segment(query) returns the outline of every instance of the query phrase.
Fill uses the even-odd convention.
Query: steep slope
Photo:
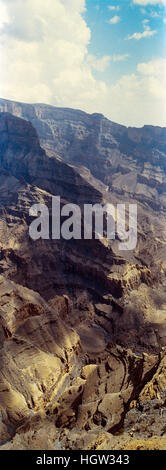
[[[1,262],[2,269],[14,280],[36,290],[48,300],[54,298],[54,293],[68,293],[74,300],[76,311],[71,320],[78,322],[77,306],[82,303],[82,294],[86,306],[82,308],[87,312],[88,320],[92,316],[97,317],[99,325],[121,343],[129,345],[138,343],[140,335],[143,346],[155,348],[159,344],[165,345],[165,315],[164,311],[165,299],[165,286],[160,284],[158,296],[154,291],[153,282],[160,282],[164,273],[163,246],[165,242],[165,218],[161,215],[159,243],[156,240],[156,219],[152,213],[150,217],[151,229],[149,233],[149,219],[143,209],[140,214],[140,230],[138,246],[134,253],[120,255],[117,240],[107,243],[107,240],[41,240],[34,242],[29,239],[28,228],[31,221],[29,214],[29,207],[36,202],[46,203],[51,212],[52,204],[51,195],[60,194],[66,202],[71,192],[71,198],[69,202],[79,203],[80,208],[83,203],[109,200],[109,195],[93,186],[77,173],[75,169],[65,164],[54,157],[48,157],[40,147],[37,136],[31,124],[7,114],[1,113],[0,118],[1,144],[0,149],[0,162],[3,169],[1,176],[1,195],[2,215],[8,227],[9,236],[3,240],[3,248]],[[149,242],[154,245],[154,256],[148,268],[145,264],[146,257],[142,251],[145,247],[145,239],[147,235],[146,258],[151,257],[152,245],[148,248]],[[34,137],[35,145],[29,143]],[[159,335],[155,333],[156,328],[160,331]],[[92,301],[93,308],[89,307]],[[7,210],[7,216],[3,215]],[[33,259],[33,269],[31,262]],[[84,289],[86,294],[84,299]]]
[[[155,127],[151,126],[145,126],[141,129],[135,128],[129,128],[113,123],[100,114],[94,114],[90,115],[81,111],[38,104],[31,105],[0,99],[0,111],[7,111],[15,115],[31,121],[36,129],[38,133],[42,147],[52,153],[56,152],[67,162],[75,165],[87,167],[95,177],[101,180],[112,190],[121,195],[127,196],[128,199],[135,197],[137,200],[148,204],[156,210],[166,207],[166,196],[165,191],[166,179],[165,175],[166,171],[166,128]]]
[[[166,328],[166,295],[164,282],[165,264],[165,214],[156,215],[153,209],[146,209],[146,205],[139,204],[139,229],[138,246],[133,253],[118,252],[118,239],[109,243],[105,240],[41,240],[34,242],[30,239],[28,230],[30,222],[29,209],[35,202],[46,203],[51,212],[51,195],[61,195],[62,202],[74,202],[82,207],[83,203],[119,201],[115,192],[111,197],[103,184],[90,176],[85,169],[80,172],[74,167],[63,162],[56,154],[48,155],[40,146],[37,134],[31,123],[6,113],[0,113],[0,227],[1,231],[0,246],[0,359],[1,363],[0,382],[0,408],[1,414],[0,433],[1,445],[13,437],[12,442],[1,448],[96,448],[122,445],[114,435],[125,423],[126,429],[123,446],[131,430],[127,414],[132,407],[152,398],[147,387],[154,388],[156,374],[161,375],[165,362]]]

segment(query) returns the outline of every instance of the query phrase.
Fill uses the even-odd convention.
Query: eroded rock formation
[[[164,420],[159,427],[160,412],[164,418],[165,396],[166,296],[165,274],[166,268],[166,241],[164,204],[165,196],[163,183],[165,158],[164,142],[165,130],[157,128],[138,130],[128,129],[111,123],[100,115],[91,116],[70,110],[59,110],[38,105],[33,106],[16,104],[0,101],[4,112],[0,114],[0,232],[0,401],[0,438],[1,448],[76,449],[99,449],[155,446],[159,446],[157,436],[161,436],[160,448],[165,446]],[[136,190],[132,192],[132,201],[138,201],[138,244],[133,252],[118,252],[118,240],[39,240],[35,243],[29,236],[29,208],[36,202],[47,204],[52,219],[51,208],[52,195],[61,195],[61,204],[68,202],[78,203],[81,208],[84,203],[107,202],[117,203],[121,201],[120,191],[110,179],[117,173],[125,178],[126,172],[121,167],[118,157],[128,169],[131,161],[130,172],[132,176],[134,164],[138,182],[148,161],[153,167],[150,179],[146,174],[139,198]],[[42,145],[47,151],[41,148],[36,131],[30,123],[8,113],[9,111],[33,121],[39,133]],[[152,176],[153,170],[156,179],[156,164],[161,177],[154,196],[149,188],[155,186]],[[130,185],[130,177],[125,190],[120,184],[123,200],[127,201]],[[149,421],[148,430],[143,429],[145,424],[141,411]],[[84,163],[79,145],[84,147]],[[69,136],[72,128],[72,140],[69,150]],[[78,167],[80,162],[89,169]],[[111,185],[111,194],[106,185]],[[131,160],[131,149],[135,156]],[[94,165],[95,147],[97,152]]]

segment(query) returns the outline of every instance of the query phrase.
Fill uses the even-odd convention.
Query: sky
[[[0,97],[8,99],[32,103],[37,102],[51,104],[57,106],[81,109],[89,113],[99,112],[115,122],[129,126],[140,127],[147,124],[166,126],[166,0],[34,0],[0,0]]]

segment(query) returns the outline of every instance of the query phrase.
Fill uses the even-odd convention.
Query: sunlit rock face
[[[164,129],[147,127],[140,129],[127,129],[112,123],[99,114],[90,116],[78,111],[60,109],[38,105],[22,105],[1,100],[0,127],[0,345],[0,439],[1,449],[29,448],[48,449],[119,448],[137,445],[140,436],[143,448],[157,446],[160,438],[161,449],[165,446],[164,425],[160,426],[152,399],[162,413],[165,394],[166,300],[165,274],[166,270],[166,241],[164,203]],[[29,236],[29,208],[35,203],[47,204],[52,219],[51,207],[52,198],[55,194],[61,196],[61,204],[72,202],[82,207],[84,203],[99,203],[138,202],[138,241],[136,249],[132,252],[118,251],[118,240],[41,240],[34,242]],[[151,407],[156,426],[149,424],[149,430],[144,429],[144,422],[133,430],[132,420],[137,421],[143,408],[150,424],[151,417],[147,406]],[[141,187],[139,194],[136,189],[140,183]],[[81,144],[86,151],[81,154]],[[136,185],[132,186],[136,174]]]
[[[153,126],[145,126],[142,128],[128,128],[110,121],[100,114],[94,114],[90,115],[84,112],[77,110],[61,108],[39,104],[32,105],[13,102],[5,100],[0,100],[0,111],[6,111],[23,118],[31,121],[36,129],[40,139],[41,146],[51,153],[57,152],[66,162],[81,167],[83,166],[88,168],[94,176],[109,186],[109,189],[121,195],[125,195],[129,198],[135,197],[138,201],[145,202],[155,209],[166,208],[166,196],[165,192],[166,176],[166,128],[162,128]]]

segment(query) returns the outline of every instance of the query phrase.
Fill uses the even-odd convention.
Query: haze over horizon
[[[89,113],[99,112],[103,114],[112,121],[129,126],[141,127],[146,124],[166,126],[166,93],[165,89],[166,61],[164,52],[166,24],[165,0],[160,1],[156,0],[104,0],[97,1],[87,0],[48,0],[47,4],[42,0],[27,0],[23,2],[19,0],[0,0],[1,17],[0,22],[0,53],[1,69],[0,96],[6,99],[30,103],[45,103],[60,107],[77,108]]]

